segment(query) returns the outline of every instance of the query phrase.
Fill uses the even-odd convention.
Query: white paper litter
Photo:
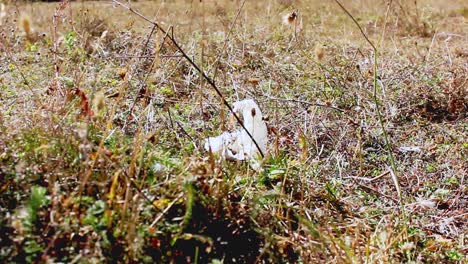
[[[417,146],[401,146],[400,148],[399,146],[399,151],[404,152],[402,153],[411,152],[421,152],[421,147]]]
[[[230,160],[256,160],[260,155],[258,150],[255,144],[243,128],[240,128],[233,132],[225,132],[216,137],[211,137],[205,140],[204,148],[208,151],[212,151],[214,153],[220,153],[223,158]],[[257,104],[251,98],[233,103],[233,109],[237,114],[242,115],[245,127],[253,137],[264,154],[266,154],[268,137],[266,124],[263,120],[263,116]]]

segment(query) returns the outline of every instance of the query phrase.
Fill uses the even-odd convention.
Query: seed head
[[[296,11],[292,11],[294,12],[289,13],[284,16],[283,17],[283,24],[290,26],[294,24],[296,21],[298,17],[298,13]]]

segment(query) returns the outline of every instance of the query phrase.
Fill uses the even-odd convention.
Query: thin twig
[[[150,227],[154,227],[159,221],[169,210],[175,203],[183,197],[184,193],[181,193],[159,214],[151,224]]]
[[[346,177],[344,178],[349,178],[371,182],[378,179],[383,177],[384,176],[385,176],[391,172],[391,170],[388,170],[384,172],[379,175],[372,178],[362,177],[352,176]]]
[[[337,0],[335,0],[335,1],[346,14],[351,18],[358,28],[362,34],[363,36],[366,40],[372,47],[375,52],[377,49],[367,36],[360,25],[359,24],[352,14]]]
[[[125,130],[129,120],[129,118],[133,112],[140,94],[143,89],[144,89],[146,80],[148,75],[148,73],[145,77],[145,81],[142,81],[140,77],[139,80],[139,88],[133,100],[133,102],[130,108],[130,110],[125,119],[125,122],[123,126],[123,130]],[[151,27],[151,32],[149,33],[147,38],[141,51],[141,54],[135,58],[138,58],[139,60],[144,59],[140,64],[140,65],[144,65],[149,59],[151,57],[147,56],[143,56],[147,53],[147,50],[149,42],[156,30],[156,26],[154,24],[152,28]],[[151,72],[151,70],[147,72]]]
[[[120,55],[119,56],[115,56],[113,57],[119,59],[134,58],[153,58],[156,56],[145,56],[127,55]],[[160,58],[174,58],[183,57],[182,55],[159,55]]]
[[[233,31],[234,27],[235,23],[236,24],[239,17],[244,6],[246,1],[244,0],[241,4],[234,19],[231,24],[230,27],[228,34],[226,36],[223,46],[222,51],[226,51],[228,41]],[[212,65],[211,69],[208,69],[208,73],[212,69],[215,69],[214,75],[216,76],[216,73],[217,65],[222,56],[223,53],[220,53],[216,58]]]
[[[393,0],[389,0],[387,4],[387,9],[385,15],[383,27],[380,43],[380,47],[382,47],[385,36],[387,25],[388,16],[391,9],[391,7]]]
[[[200,67],[188,56],[175,39],[173,35],[168,35],[168,39],[169,38],[176,48],[187,61],[196,69],[215,91],[221,99],[223,103],[229,110],[233,115],[238,123],[246,132],[249,137],[254,143],[263,159],[264,154],[257,142],[252,135],[247,129],[238,115],[234,111],[231,105],[227,101],[219,89],[211,78],[206,75],[204,71],[202,71]],[[157,28],[164,34],[166,34],[166,30],[163,29],[158,23],[151,20],[146,17],[142,14],[130,7],[116,0],[112,0],[114,3],[119,5],[138,16],[149,23],[153,25]]]
[[[287,102],[291,102],[303,104],[311,106],[323,107],[328,108],[341,112],[345,112],[345,110],[332,106],[324,104],[313,103],[305,101],[294,99],[282,98],[272,97],[268,97],[269,100],[283,101]]]
[[[381,110],[379,101],[377,97],[378,78],[377,71],[378,70],[377,65],[377,56],[378,52],[376,46],[372,42],[367,36],[357,21],[349,11],[337,0],[335,1],[345,13],[349,16],[360,31],[362,35],[366,40],[373,50],[374,59],[374,63],[373,72],[374,70],[373,79],[374,90],[373,93],[374,97],[374,101],[376,108],[378,118],[383,134],[387,150],[388,155],[394,176],[391,178],[394,180],[395,186],[399,195],[399,199],[400,205],[403,205],[402,200],[401,194],[401,190],[398,179],[397,175],[397,169],[387,131],[386,131],[382,114],[381,115]]]

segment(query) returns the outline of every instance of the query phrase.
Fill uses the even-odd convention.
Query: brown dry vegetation
[[[334,1],[177,1],[133,1],[130,6],[171,32],[187,54],[211,77],[229,102],[253,97],[268,116],[270,146],[261,171],[253,171],[247,164],[222,161],[203,150],[203,140],[232,126],[228,112],[217,95],[167,38],[140,17],[110,1],[61,3],[39,3],[7,2],[4,14],[0,15],[0,262],[54,262],[293,263],[466,263],[468,220],[466,179],[468,142],[467,138],[468,5],[463,1],[376,1],[342,1],[378,50],[376,73],[373,66],[374,52],[354,23]],[[291,24],[283,24],[283,16],[298,12]]]

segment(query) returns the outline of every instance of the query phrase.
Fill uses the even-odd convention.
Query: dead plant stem
[[[265,156],[263,152],[256,141],[252,135],[247,129],[240,118],[235,112],[232,107],[223,95],[220,90],[211,78],[207,76],[205,72],[195,63],[193,59],[189,57],[181,47],[172,35],[167,35],[176,48],[181,54],[193,67],[197,71],[202,75],[203,79],[205,79],[215,91],[221,99],[224,105],[227,107],[234,117],[239,125],[244,129],[249,137],[253,142],[258,150],[262,158]],[[119,5],[138,16],[149,23],[155,26],[164,34],[166,34],[166,30],[163,29],[158,23],[153,21],[149,19],[139,12],[128,6],[116,0],[111,0],[115,3]]]
[[[340,7],[353,21],[360,31],[362,35],[372,48],[373,50],[374,63],[373,68],[373,84],[374,88],[373,93],[373,98],[375,105],[379,122],[381,127],[384,138],[388,156],[393,171],[392,178],[394,182],[396,189],[398,193],[399,201],[402,210],[404,209],[403,204],[401,190],[397,174],[397,168],[394,157],[392,151],[391,144],[385,127],[385,123],[381,111],[381,106],[377,95],[378,89],[378,51],[376,47],[372,42],[367,36],[357,21],[351,13],[337,0],[335,1]]]

